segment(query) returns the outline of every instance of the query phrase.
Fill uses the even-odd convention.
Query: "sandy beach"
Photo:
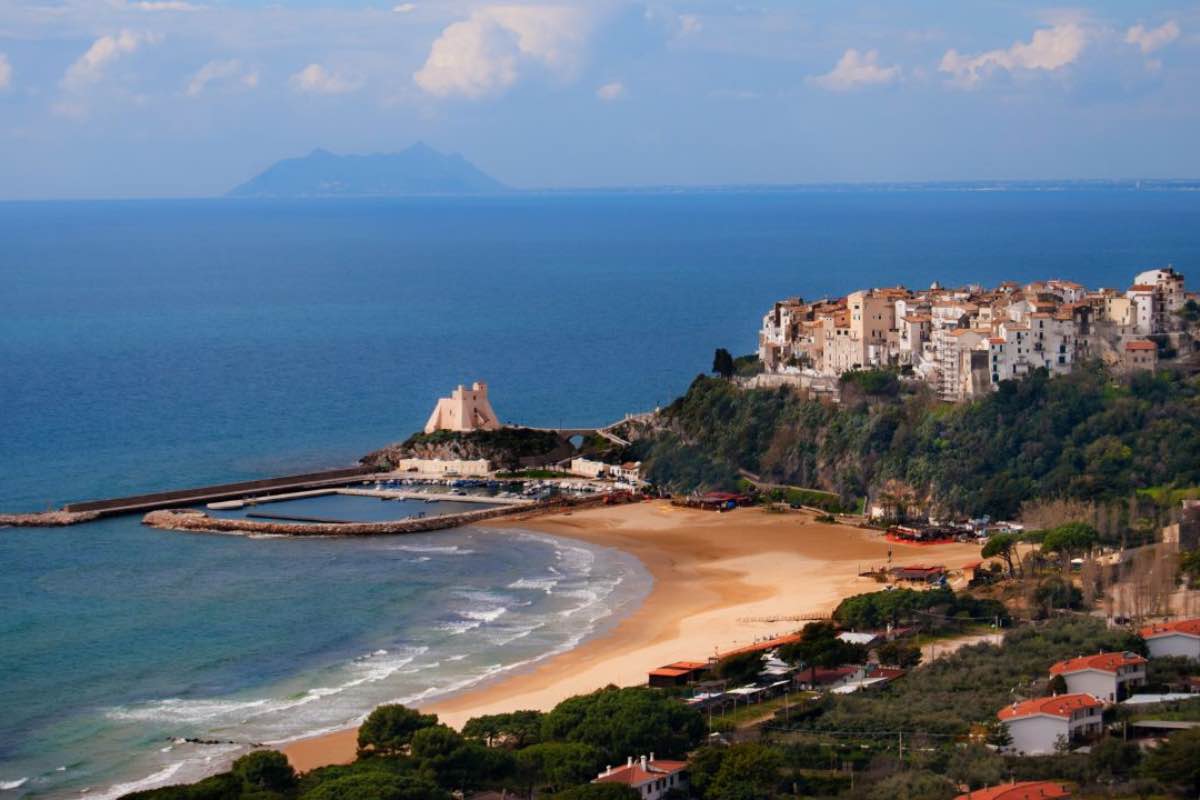
[[[422,709],[457,727],[477,715],[524,709],[549,709],[564,698],[610,685],[644,685],[648,670],[678,660],[704,660],[716,653],[801,627],[803,622],[750,620],[828,613],[846,596],[879,588],[873,580],[857,577],[862,569],[886,564],[890,550],[895,564],[940,564],[953,571],[979,558],[979,546],[967,544],[921,546],[890,543],[878,533],[844,525],[819,523],[808,513],[768,513],[754,507],[721,514],[673,507],[666,500],[506,521],[497,526],[523,528],[621,549],[638,557],[654,577],[654,585],[643,605],[608,631],[530,669],[436,701]],[[355,729],[349,729],[292,743],[283,749],[297,769],[302,771],[355,759]]]

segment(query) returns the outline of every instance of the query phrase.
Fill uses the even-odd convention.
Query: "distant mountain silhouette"
[[[507,187],[486,174],[458,154],[447,155],[419,142],[395,154],[337,155],[318,148],[305,157],[282,160],[227,194],[231,197],[391,196],[439,194],[476,194],[508,191]]]

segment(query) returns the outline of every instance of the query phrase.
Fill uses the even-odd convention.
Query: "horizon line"
[[[1039,189],[1044,191],[1067,190],[1074,188],[1103,188],[1132,191],[1200,191],[1200,177],[1110,177],[1106,178],[917,179],[905,180],[820,181],[777,183],[718,183],[684,184],[671,183],[604,186],[575,186],[507,187],[493,191],[384,194],[333,194],[286,196],[230,197],[229,193],[185,195],[113,195],[90,197],[53,196],[0,198],[1,204],[58,202],[126,202],[218,200],[231,201],[362,200],[458,198],[479,198],[545,194],[616,194],[756,192],[780,192],[868,190],[881,191],[915,189],[950,191],[993,191],[1005,188]]]

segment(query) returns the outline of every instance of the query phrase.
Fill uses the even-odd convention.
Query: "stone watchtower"
[[[440,398],[426,424],[424,430],[426,434],[441,430],[467,432],[479,430],[497,430],[502,427],[489,401],[487,383],[476,381],[469,389],[460,384],[449,397]]]

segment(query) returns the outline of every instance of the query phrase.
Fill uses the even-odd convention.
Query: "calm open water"
[[[870,285],[981,282],[1057,277],[1124,287],[1137,270],[1171,262],[1188,275],[1200,264],[1200,193],[1066,192],[842,192],[559,195],[480,199],[262,202],[212,201],[0,204],[0,509],[35,510],[73,500],[339,465],[421,426],[435,398],[459,382],[486,379],[502,419],[537,425],[596,425],[670,400],[710,363],[713,347],[751,352],[760,317],[777,297],[835,294]],[[538,536],[473,530],[366,541],[252,539],[163,533],[120,518],[64,530],[0,530],[0,796],[114,793],[114,783],[182,780],[222,765],[234,747],[171,744],[170,736],[266,742],[346,723],[381,701],[427,697],[518,666],[572,643],[635,604],[649,586],[644,570],[622,554]]]

